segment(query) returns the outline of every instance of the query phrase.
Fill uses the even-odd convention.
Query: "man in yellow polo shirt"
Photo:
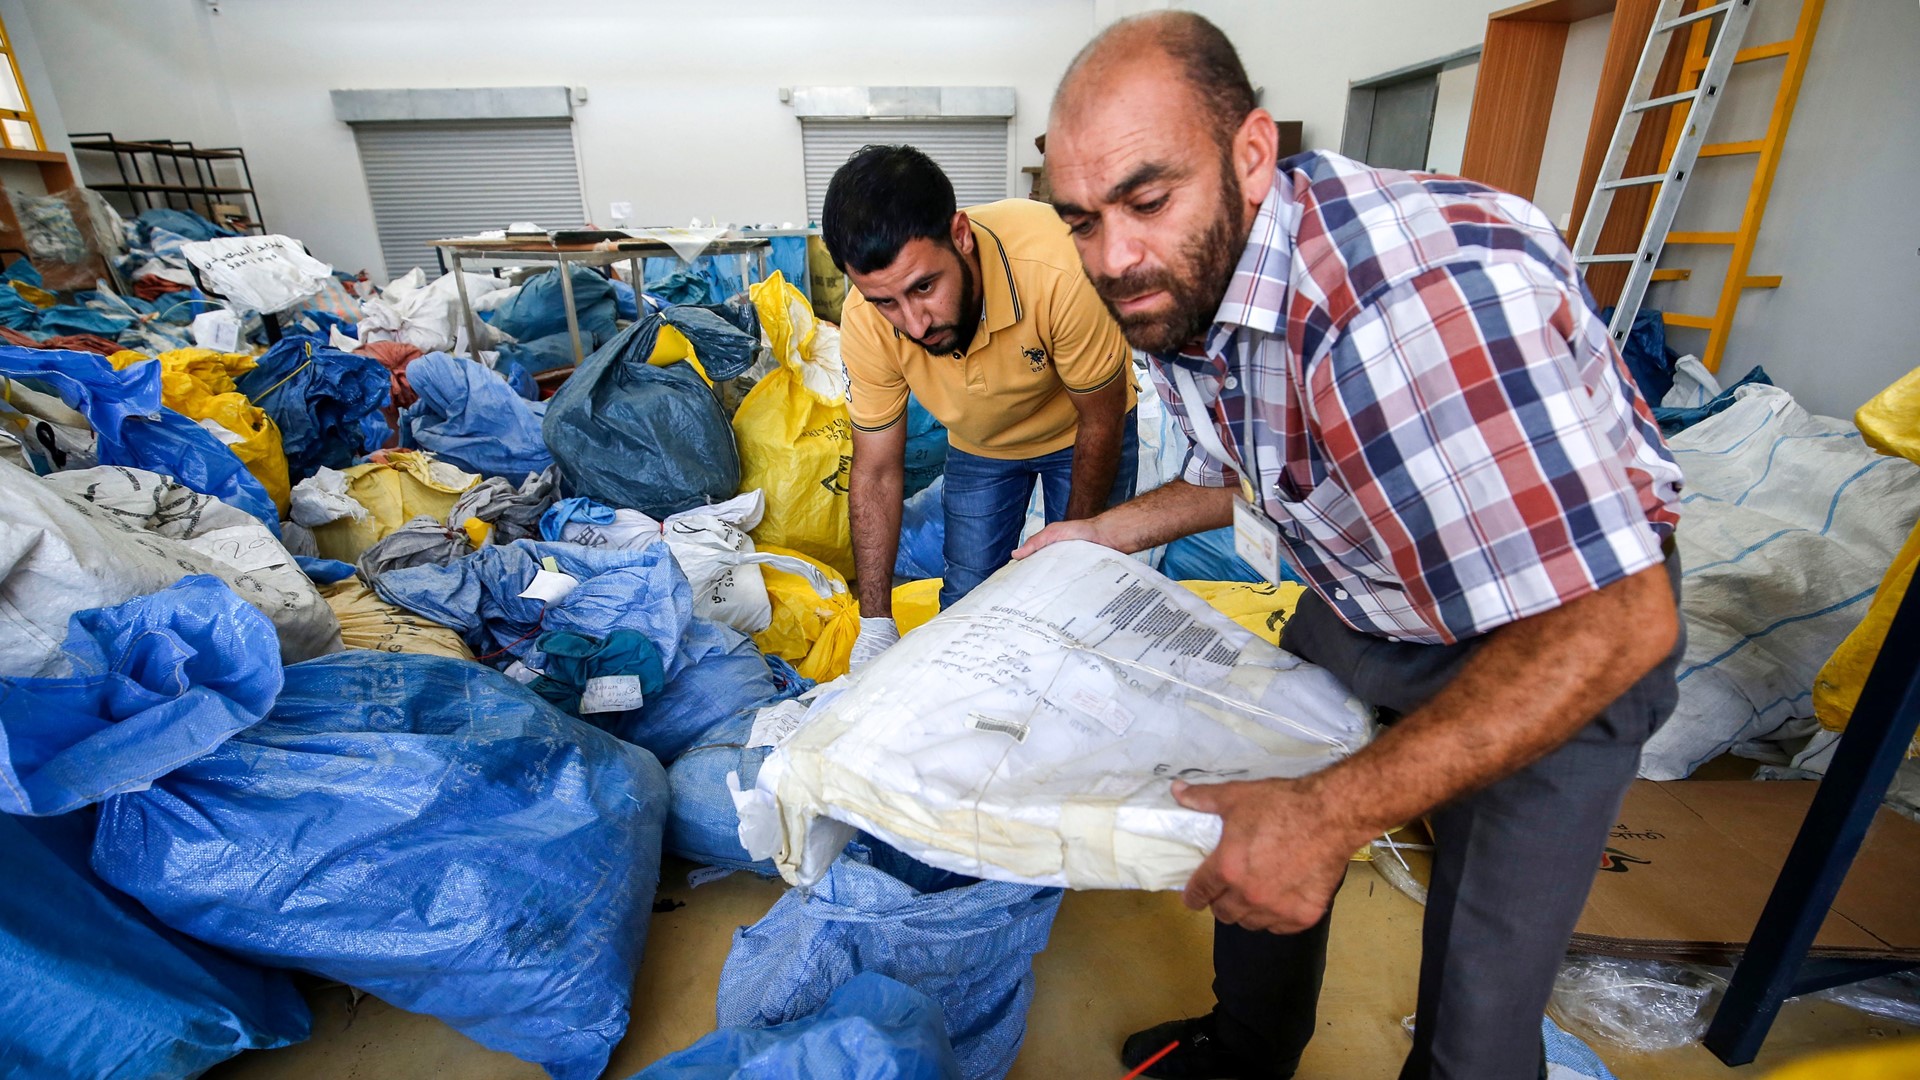
[[[852,656],[856,667],[899,639],[891,615],[891,587],[902,513],[908,391],[949,431],[944,496],[946,569],[940,604],[947,608],[1011,558],[1036,481],[1041,485],[1047,522],[1090,517],[1133,495],[1138,447],[1129,346],[1088,281],[1066,227],[1048,205],[1020,198],[958,210],[951,182],[931,159],[911,146],[868,146],[842,166],[827,188],[822,217],[824,245],[853,286],[842,314],[841,352],[849,374],[853,449],[849,500],[862,628]]]

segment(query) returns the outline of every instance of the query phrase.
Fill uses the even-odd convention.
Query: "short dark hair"
[[[1258,105],[1256,94],[1233,44],[1222,30],[1208,19],[1192,12],[1169,10],[1149,13],[1120,21],[1101,33],[1074,58],[1060,84],[1064,88],[1084,65],[1114,45],[1131,46],[1135,37],[1146,37],[1173,62],[1207,114],[1217,143],[1228,146],[1244,120]]]
[[[950,227],[958,206],[951,182],[938,165],[923,152],[909,145],[867,145],[853,155],[835,173],[825,195],[821,220],[823,240],[836,269],[867,273],[887,268],[910,240],[923,237],[950,244]]]

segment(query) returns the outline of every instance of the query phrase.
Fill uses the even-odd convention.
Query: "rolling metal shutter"
[[[437,277],[440,262],[430,240],[501,229],[514,222],[531,221],[547,229],[578,227],[586,218],[571,121],[565,118],[498,120],[366,122],[353,124],[389,279],[418,266]]]
[[[818,223],[828,184],[836,171],[851,155],[867,144],[908,144],[917,147],[938,163],[954,185],[958,206],[1003,200],[1013,195],[1009,156],[1010,122],[1003,118],[944,120],[802,119],[808,220]]]

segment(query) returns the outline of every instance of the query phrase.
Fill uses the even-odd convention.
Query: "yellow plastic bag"
[[[846,377],[839,358],[837,329],[816,323],[806,299],[777,272],[749,290],[774,359],[781,365],[749,391],[732,421],[741,463],[741,491],[763,490],[767,512],[752,535],[761,551],[771,544],[809,556],[848,577],[854,573],[847,494],[852,452],[852,431],[846,404]]]
[[[1180,582],[1222,614],[1271,643],[1278,645],[1281,632],[1306,589],[1298,583],[1286,582],[1278,584],[1189,580]]]
[[[323,587],[319,590],[338,619],[342,644],[347,648],[399,653],[443,656],[467,660],[474,659],[473,654],[456,631],[405,609],[384,602],[356,578],[349,578]]]
[[[1183,581],[1182,584],[1214,608],[1248,630],[1277,645],[1280,633],[1305,591],[1304,586],[1289,582],[1277,586],[1264,583]],[[894,588],[892,595],[893,617],[900,632],[904,634],[926,623],[939,613],[939,595],[943,579],[927,579],[904,583]]]
[[[131,350],[113,354],[108,361],[117,369],[148,361],[161,364],[162,404],[197,421],[211,421],[228,434],[215,433],[263,486],[283,517],[289,509],[290,476],[280,431],[269,415],[237,390],[234,377],[254,369],[257,363],[251,355],[223,353],[201,347],[162,352],[153,358]]]
[[[1920,524],[1916,524],[1877,588],[1867,613],[1822,667],[1814,682],[1813,704],[1816,717],[1827,730],[1843,731],[1850,719],[1863,686],[1884,641],[1895,612],[1911,585],[1920,562]],[[1854,419],[1866,443],[1881,453],[1901,457],[1920,465],[1920,368],[1913,370],[1858,409]],[[1919,736],[1909,753],[1920,753]]]
[[[926,623],[939,613],[939,595],[944,579],[935,578],[909,582],[896,586],[892,592],[893,617],[900,633],[904,634]]]
[[[390,450],[383,452],[383,460],[346,468],[347,494],[367,510],[365,518],[345,517],[312,529],[320,556],[354,563],[365,549],[417,516],[425,515],[444,522],[460,495],[480,481],[480,477],[416,451]]]
[[[765,545],[755,545],[761,553],[798,557],[820,571],[815,580],[768,565],[761,566],[768,593],[772,616],[769,627],[753,636],[761,650],[791,662],[802,676],[821,683],[847,673],[853,644],[859,633],[859,608],[842,575],[801,553]]]

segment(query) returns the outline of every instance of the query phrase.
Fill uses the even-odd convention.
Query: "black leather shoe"
[[[1170,1021],[1131,1035],[1124,1042],[1120,1056],[1125,1067],[1134,1070],[1172,1042],[1179,1045],[1140,1074],[1156,1080],[1288,1080],[1294,1073],[1293,1063],[1282,1069],[1248,1063],[1234,1057],[1215,1037],[1215,1018],[1210,1014],[1202,1017]]]

